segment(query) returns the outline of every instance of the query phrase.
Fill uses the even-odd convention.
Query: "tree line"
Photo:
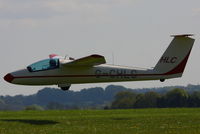
[[[63,91],[59,89],[55,88],[44,88],[40,90],[36,93],[31,95],[26,95],[4,96],[0,96],[0,110],[7,110],[40,109],[50,110],[53,109],[94,109],[113,108],[140,108],[146,107],[148,101],[148,104],[147,108],[150,104],[155,107],[155,101],[156,103],[156,107],[167,107],[168,102],[166,106],[166,99],[165,94],[175,88],[185,89],[187,101],[189,100],[187,99],[192,97],[191,96],[195,91],[194,95],[197,95],[198,99],[198,91],[200,91],[200,85],[196,85],[165,87],[151,88],[135,89],[127,88],[122,86],[114,85],[110,85],[105,88],[97,87],[85,89],[78,91],[73,91],[73,89],[67,91]],[[196,105],[198,106],[197,99],[191,100],[190,98],[190,102],[193,107]],[[118,94],[116,93],[124,91],[126,93]],[[121,104],[123,106],[118,106]],[[149,102],[153,101],[152,103]]]
[[[130,91],[123,91],[116,94],[114,98],[114,101],[112,102],[110,107],[105,107],[107,108],[116,109],[120,109],[139,108],[165,108],[184,107],[200,107],[200,91],[195,91],[191,93],[188,93],[186,90],[178,88],[176,88],[174,89],[169,91],[163,94],[160,94],[156,92],[152,91],[144,93],[137,93]]]

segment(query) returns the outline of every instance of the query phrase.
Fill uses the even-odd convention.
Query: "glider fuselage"
[[[147,80],[159,80],[163,82],[166,79],[181,77],[182,75],[188,59],[194,42],[194,38],[187,37],[192,35],[178,35],[173,37],[174,38],[156,65],[153,69],[147,69],[137,68],[122,66],[111,65],[105,64],[106,62],[104,57],[100,55],[96,55],[96,54],[81,58],[76,60],[72,58],[66,59],[54,54],[50,55],[50,58],[34,63],[30,65],[25,69],[24,69],[7,74],[4,78],[7,81],[14,84],[29,85],[57,85],[66,91],[71,84],[93,83],[108,82],[136,81]]]

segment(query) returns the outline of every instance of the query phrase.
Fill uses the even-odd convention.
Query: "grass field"
[[[11,111],[0,112],[0,134],[162,134],[200,134],[200,109],[185,109],[147,109],[125,110],[79,110],[57,111],[29,111],[9,112]]]

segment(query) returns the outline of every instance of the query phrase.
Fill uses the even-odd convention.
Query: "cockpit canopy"
[[[46,60],[39,61],[28,66],[27,69],[31,72],[43,71],[46,70],[55,69],[59,67],[59,59],[44,59]]]

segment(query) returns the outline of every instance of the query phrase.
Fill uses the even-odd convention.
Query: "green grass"
[[[29,111],[9,112],[11,111],[0,112],[0,134],[162,134],[200,134],[200,109],[190,109],[184,108],[182,109],[147,109],[125,110],[80,110],[58,111]]]

